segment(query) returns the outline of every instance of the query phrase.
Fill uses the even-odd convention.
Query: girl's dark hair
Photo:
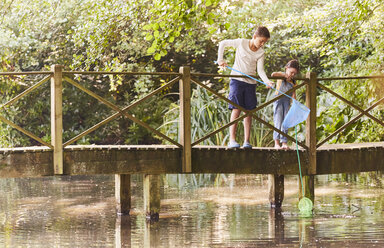
[[[294,59],[295,60],[290,60],[286,65],[285,67],[288,68],[295,68],[299,73],[300,67],[298,60]]]
[[[269,39],[270,38],[270,34],[268,29],[266,28],[268,27],[261,26],[257,28],[254,34],[257,37],[265,37]]]

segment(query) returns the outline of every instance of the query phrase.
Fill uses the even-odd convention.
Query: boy
[[[257,28],[251,40],[247,39],[224,40],[219,43],[218,56],[218,65],[224,67],[228,65],[223,58],[224,48],[229,46],[236,47],[235,61],[233,67],[233,68],[249,75],[255,75],[256,71],[263,81],[270,86],[273,86],[273,82],[269,80],[264,71],[264,54],[263,45],[269,40],[270,36],[269,30],[265,27],[262,26]],[[256,81],[248,78],[231,78],[230,85],[229,99],[247,110],[255,109],[257,104],[256,93]],[[252,119],[251,115],[244,118],[244,139],[243,148],[252,148],[252,146],[249,142]],[[240,146],[235,140],[236,135],[237,123],[230,126],[230,140],[227,147],[234,148],[239,148]],[[230,120],[232,121],[239,117],[241,111],[229,103],[229,109],[232,110]],[[241,75],[241,74],[233,70],[230,75]]]

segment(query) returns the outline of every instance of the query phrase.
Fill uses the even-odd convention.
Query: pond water
[[[281,212],[271,210],[269,206],[266,176],[256,175],[191,175],[185,176],[169,175],[164,178],[162,205],[159,222],[147,222],[143,211],[142,184],[142,175],[132,175],[132,200],[133,208],[130,216],[116,216],[114,193],[114,176],[101,175],[89,177],[56,177],[21,179],[0,179],[0,247],[384,247],[384,191],[381,186],[381,176],[368,180],[363,180],[366,176],[353,176],[353,180],[346,179],[342,180],[338,177],[316,176],[314,212],[311,217],[301,217],[297,208],[298,198],[298,181],[296,176],[287,177],[285,181],[285,197]]]

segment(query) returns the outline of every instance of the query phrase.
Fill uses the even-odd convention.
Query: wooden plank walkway
[[[182,150],[176,146],[164,145],[135,146],[130,145],[75,145],[64,148],[64,175],[126,174],[165,174],[182,173]],[[192,150],[192,173],[280,174],[299,174],[296,150],[278,150],[273,148],[231,149],[221,146],[194,146]],[[317,174],[354,173],[369,171],[384,171],[384,142],[373,143],[325,145],[317,149]],[[18,148],[0,148],[0,177],[31,177],[50,176],[54,175],[53,152],[49,147],[22,147]],[[308,176],[309,172],[308,152],[300,150],[303,174]]]

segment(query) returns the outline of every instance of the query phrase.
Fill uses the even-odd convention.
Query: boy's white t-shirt
[[[218,62],[223,60],[224,48],[229,46],[236,48],[235,60],[233,68],[251,76],[256,74],[256,67],[258,76],[259,75],[263,82],[267,83],[271,82],[266,75],[264,69],[264,51],[261,47],[256,51],[252,51],[249,47],[250,39],[236,39],[232,40],[224,40],[219,43],[218,56]],[[233,78],[250,84],[255,84],[258,82],[249,78],[238,78]],[[230,75],[241,75],[240,73],[232,70]]]

